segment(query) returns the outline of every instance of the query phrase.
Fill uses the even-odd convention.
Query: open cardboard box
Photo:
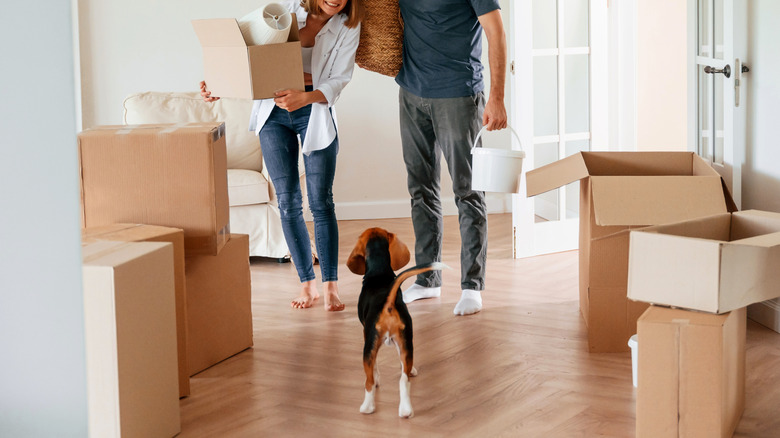
[[[207,19],[193,20],[192,25],[203,49],[204,75],[207,86],[214,97],[226,97],[250,99],[262,99],[274,97],[274,92],[285,89],[292,89],[304,91],[304,83],[301,47],[295,14],[292,14],[292,22],[287,42],[278,44],[256,45],[247,45],[236,19]]]
[[[635,228],[677,222],[688,219],[735,211],[736,207],[720,175],[704,160],[695,154],[687,152],[581,152],[526,173],[527,196],[534,196],[580,180],[579,265],[580,287],[580,309],[588,328],[588,344],[590,352],[622,352],[630,350],[627,344],[629,337],[636,333],[636,321],[649,305],[627,299],[629,231]]]
[[[632,231],[630,240],[628,297],[633,300],[716,313],[723,313],[780,296],[780,213],[749,210],[731,214],[727,213],[673,224],[652,227]]]

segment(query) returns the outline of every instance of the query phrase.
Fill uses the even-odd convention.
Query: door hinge
[[[516,62],[512,61],[510,63],[510,72],[511,74],[515,74],[515,63]]]

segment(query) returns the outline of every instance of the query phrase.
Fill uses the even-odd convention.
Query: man
[[[487,215],[484,193],[471,190],[471,146],[483,124],[489,130],[502,129],[507,126],[506,110],[503,102],[506,64],[506,40],[498,0],[398,0],[404,24],[403,65],[395,80],[401,87],[399,94],[401,134],[403,153],[408,175],[408,189],[411,196],[412,216],[416,239],[415,254],[417,264],[441,260],[443,228],[439,178],[442,154],[452,178],[456,205],[458,209],[461,239],[461,283],[462,295],[454,310],[454,315],[467,315],[479,312],[482,307],[481,292],[484,288],[487,241]],[[441,296],[441,273],[437,271],[418,276],[416,283],[402,293],[406,302]],[[486,104],[484,94],[481,36],[483,29],[487,37],[491,87]]]

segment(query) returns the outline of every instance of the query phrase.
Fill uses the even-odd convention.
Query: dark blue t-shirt
[[[484,89],[481,58],[482,52],[481,36],[482,28],[478,20],[479,16],[500,8],[498,0],[398,0],[404,24],[403,55],[403,65],[395,81],[406,90],[420,97],[433,98],[448,98],[474,95]]]

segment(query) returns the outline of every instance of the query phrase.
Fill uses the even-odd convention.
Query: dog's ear
[[[391,262],[391,266],[394,271],[398,270],[405,266],[410,260],[410,253],[407,246],[394,234],[387,232]]]
[[[351,253],[347,261],[347,266],[352,273],[359,275],[365,275],[366,267],[365,254],[366,244],[366,240],[363,235],[361,235]]]

